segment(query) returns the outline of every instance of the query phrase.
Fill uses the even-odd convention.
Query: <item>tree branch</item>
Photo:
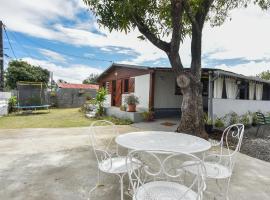
[[[184,0],[183,2],[184,10],[185,10],[188,17],[192,25],[193,27],[194,25],[195,30],[199,32],[200,32],[200,28],[198,23],[196,19],[194,14],[193,13],[190,5],[188,0]]]
[[[168,54],[168,53],[170,50],[170,44],[160,39],[154,34],[151,32],[149,28],[143,21],[139,16],[135,15],[133,15],[134,22],[138,28],[141,33],[153,44],[160,49],[164,51]]]

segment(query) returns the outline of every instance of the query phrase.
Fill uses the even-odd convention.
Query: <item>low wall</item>
[[[10,98],[11,96],[11,92],[0,92],[0,100],[6,100]]]
[[[213,112],[214,116],[218,117],[222,117],[231,112],[235,112],[239,115],[241,115],[246,113],[249,111],[253,112],[260,111],[264,113],[269,112],[270,112],[270,101],[256,100],[250,100],[230,99],[218,99],[214,98],[213,101]]]
[[[139,122],[143,121],[143,116],[142,118],[141,112],[130,112],[122,111],[117,107],[108,107],[106,108],[105,109],[106,115],[109,116],[114,116],[121,119],[128,119],[132,121],[133,122]]]
[[[9,92],[0,92],[0,116],[7,115],[8,113],[8,100],[11,96],[11,93]]]

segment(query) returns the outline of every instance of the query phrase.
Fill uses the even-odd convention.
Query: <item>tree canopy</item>
[[[97,74],[91,73],[85,80],[84,79],[82,83],[85,84],[97,84],[97,79],[99,75]]]
[[[171,66],[177,77],[177,83],[180,88],[183,95],[180,124],[176,131],[199,135],[207,139],[207,135],[204,130],[201,73],[202,37],[202,31],[205,23],[207,22],[214,26],[218,26],[223,24],[225,20],[229,17],[230,11],[236,8],[244,8],[253,3],[259,6],[264,10],[270,8],[270,0],[123,0],[119,1],[115,0],[83,0],[89,7],[92,12],[96,15],[98,23],[102,26],[106,27],[111,31],[131,32],[138,29],[141,34],[139,38],[148,40],[155,46],[166,53],[170,62]],[[179,51],[184,40],[187,36],[191,36],[191,59],[190,70],[184,70],[184,68]]]
[[[270,70],[266,70],[268,71],[265,71],[259,74],[258,76],[263,79],[268,80],[270,80]]]
[[[6,77],[6,85],[11,89],[12,89],[16,88],[16,84],[19,80],[20,81],[39,82],[48,83],[50,75],[49,71],[38,66],[35,66],[28,63],[24,61],[19,60],[16,60],[9,62],[7,70],[5,75]]]

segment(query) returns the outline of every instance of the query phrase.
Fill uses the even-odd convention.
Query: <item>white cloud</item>
[[[47,57],[48,57],[56,61],[65,63],[66,61],[65,55],[64,57],[63,55],[53,51],[45,49],[39,49],[40,53]]]
[[[76,16],[77,13],[86,11],[86,7],[81,0],[68,0],[70,1],[60,0],[56,1],[50,0],[45,0],[37,2],[33,1],[17,0],[16,2],[8,0],[1,0],[0,16],[10,29],[33,36],[53,40],[60,41],[78,46],[87,46],[96,47],[105,50],[110,50],[110,47],[123,48],[122,53],[128,55],[134,51],[134,57],[122,62],[136,64],[142,64],[148,61],[155,61],[162,58],[167,58],[166,54],[152,45],[149,41],[142,41],[137,38],[140,34],[138,29],[128,34],[120,33],[115,31],[111,32],[105,28],[100,28],[95,21],[83,21]],[[251,6],[247,9],[239,9],[235,10],[231,13],[232,21],[228,21],[220,27],[212,28],[206,24],[203,34],[203,55],[209,55],[209,59],[223,59],[242,58],[246,60],[270,60],[270,54],[269,50],[270,42],[270,28],[269,24],[270,18],[270,11],[264,12],[257,7]],[[188,67],[190,63],[190,38],[187,38],[182,46],[180,50],[183,64]],[[262,68],[258,67],[258,63],[250,63],[248,68],[255,73],[259,73]],[[61,24],[61,18],[77,22],[73,27]],[[245,65],[238,65],[228,68],[245,70]],[[266,61],[260,63],[265,69],[268,66]],[[99,29],[100,33],[90,32],[95,29]],[[120,50],[115,53],[122,52]],[[225,65],[215,67],[222,67]]]
[[[268,61],[256,62],[253,61],[245,64],[241,64],[233,66],[228,66],[224,64],[217,66],[217,68],[222,69],[228,71],[234,72],[240,74],[242,74],[248,76],[255,76],[264,71],[269,70],[270,70],[270,61],[266,62]]]
[[[40,60],[27,57],[21,59],[28,62],[31,64],[41,66],[41,67],[50,71],[53,72],[53,76],[54,80],[62,79],[68,82],[73,83],[80,83],[83,81],[82,80],[86,79],[88,75],[92,73],[99,74],[103,71],[102,70],[92,67],[84,65],[73,65],[67,66],[69,67],[57,65],[48,61],[44,60]]]

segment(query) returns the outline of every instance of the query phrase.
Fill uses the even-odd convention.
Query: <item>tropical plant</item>
[[[14,61],[9,62],[7,70],[5,75],[6,77],[6,83],[9,88],[12,89],[16,88],[16,86],[17,82],[21,81],[38,82],[42,82],[47,84],[49,80],[50,75],[49,71],[38,66],[34,66],[24,61],[12,60]]]
[[[208,125],[212,125],[212,121],[211,118],[208,117],[208,113],[204,113],[204,123]]]
[[[225,125],[223,118],[216,118],[215,123],[214,122],[215,127],[219,128],[223,128]]]
[[[98,116],[102,116],[104,113],[104,103],[106,100],[107,91],[106,89],[102,87],[102,88],[99,89],[97,93],[94,101],[97,106],[98,106],[97,110],[97,114]]]
[[[131,95],[127,95],[125,98],[124,102],[128,105],[135,105],[139,104],[139,98],[133,94],[129,94]]]
[[[16,110],[17,102],[17,97],[15,96],[11,96],[8,101],[8,109],[9,113],[14,112]]]
[[[217,26],[222,25],[229,15],[230,11],[236,8],[245,8],[251,3],[257,4],[264,10],[268,9],[270,5],[268,0],[240,0],[236,1],[218,0],[128,0],[114,1],[92,0],[83,0],[84,2],[96,16],[100,25],[106,27],[111,31],[123,31],[127,33],[134,30],[139,30],[142,35],[137,38],[146,39],[158,48],[166,53],[170,62],[172,68],[177,76],[177,83],[182,90],[185,106],[183,106],[181,119],[177,131],[193,134],[195,133],[199,136],[206,138],[208,137],[203,128],[204,124],[203,119],[203,111],[201,87],[201,66],[202,44],[202,36],[204,24],[208,22],[213,26]],[[183,66],[180,51],[181,44],[187,36],[191,36],[191,70],[187,71]]]

